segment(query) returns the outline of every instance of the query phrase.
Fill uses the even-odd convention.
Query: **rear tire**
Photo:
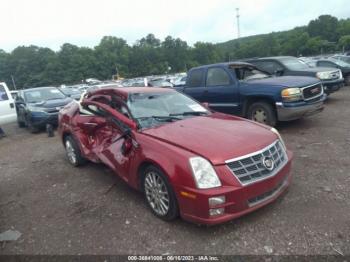
[[[262,102],[256,102],[250,105],[248,109],[247,116],[248,119],[264,124],[271,126],[275,126],[277,122],[276,112],[272,105],[266,102],[260,101]]]
[[[82,154],[78,145],[74,138],[71,136],[67,136],[64,140],[65,150],[66,148],[66,153],[69,163],[76,167],[84,165],[87,161],[82,155]]]
[[[160,169],[154,166],[148,166],[144,171],[142,175],[142,185],[146,201],[153,214],[165,221],[170,221],[175,219],[179,214],[179,210],[177,200],[174,192],[171,185],[166,177]]]

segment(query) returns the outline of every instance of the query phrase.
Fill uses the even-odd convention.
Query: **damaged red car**
[[[76,167],[88,161],[105,163],[130,186],[143,192],[148,206],[155,215],[165,220],[171,220],[180,215],[183,219],[202,224],[217,224],[233,219],[255,210],[273,201],[287,189],[291,181],[290,171],[292,159],[292,152],[288,151],[278,131],[272,128],[237,117],[211,111],[185,95],[171,89],[155,88],[121,88],[101,89],[87,93],[80,102],[72,102],[59,112],[59,129],[69,162]]]

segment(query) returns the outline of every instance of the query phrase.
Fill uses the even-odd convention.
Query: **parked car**
[[[60,88],[58,89],[68,97],[72,97],[71,98],[76,100],[80,100],[80,96],[84,92],[78,89],[70,88]]]
[[[287,150],[279,133],[273,128],[233,116],[210,111],[190,98],[172,89],[147,87],[141,88],[125,88],[97,90],[86,94],[81,102],[70,103],[59,112],[59,132],[66,150],[68,160],[74,166],[82,165],[88,160],[95,162],[102,162],[108,166],[133,188],[143,191],[147,204],[155,215],[165,220],[172,220],[180,214],[182,218],[196,223],[207,224],[215,224],[227,221],[255,210],[273,201],[287,189],[291,180],[290,170],[293,154]]]
[[[288,121],[314,114],[323,110],[323,102],[325,99],[322,83],[317,79],[312,77],[298,77],[294,76],[274,77],[267,73],[250,64],[241,62],[231,62],[227,63],[215,64],[192,68],[188,73],[186,85],[182,87],[174,87],[178,90],[188,95],[201,102],[207,102],[212,109],[220,112],[238,115],[268,125],[273,126],[279,121]]]
[[[152,79],[148,81],[148,86],[151,87],[173,87],[173,84],[166,80],[160,79]]]
[[[331,57],[330,58],[338,60],[340,60],[349,64],[350,64],[350,56],[342,55],[335,55]]]
[[[252,59],[248,59],[244,61],[251,63],[255,65],[260,69],[274,75],[279,76],[307,76],[316,77],[321,80],[324,87],[325,93],[328,95],[340,89],[343,85],[344,80],[340,70],[328,67],[311,67],[306,64],[295,57],[289,56],[281,56],[277,57],[271,57]]]
[[[42,128],[46,126],[46,124],[51,124],[57,126],[58,116],[59,110],[72,101],[72,99],[63,94],[58,88],[54,87],[39,87],[35,88],[21,90],[19,91],[15,102],[16,107],[17,117],[18,126],[22,128],[27,126],[32,133],[38,132]]]
[[[344,61],[335,59],[333,58],[331,58],[327,59],[321,59],[315,62],[317,67],[322,67],[335,68],[341,70],[341,72],[345,80],[345,83],[348,87],[350,84],[350,64]]]
[[[16,120],[16,113],[14,104],[14,100],[11,95],[10,91],[7,86],[5,82],[0,82],[0,124],[4,124],[17,121]]]

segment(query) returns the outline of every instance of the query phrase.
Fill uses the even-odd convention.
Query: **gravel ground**
[[[212,227],[198,226],[179,219],[170,223],[164,222],[154,217],[148,209],[141,194],[131,189],[108,169],[102,165],[90,164],[81,168],[73,168],[66,160],[64,150],[58,136],[49,139],[45,133],[33,135],[27,131],[10,125],[3,127],[9,136],[0,140],[0,233],[9,229],[18,230],[23,235],[16,241],[3,243],[0,247],[0,253],[5,254],[201,254],[221,255],[226,254],[345,254],[350,255],[350,157],[349,153],[350,139],[350,87],[345,87],[327,100],[325,110],[320,114],[301,120],[280,124],[279,128],[288,146],[295,154],[293,169],[294,180],[287,194],[272,204],[251,214],[224,224]]]

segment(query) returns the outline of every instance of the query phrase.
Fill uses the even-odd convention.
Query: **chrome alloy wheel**
[[[266,124],[267,120],[267,115],[265,111],[263,109],[259,108],[255,110],[252,115],[252,120],[253,120],[260,123]]]
[[[168,212],[170,203],[169,194],[168,190],[162,177],[156,173],[154,172],[148,172],[145,176],[144,183],[144,187],[147,200],[149,204],[155,213],[161,216],[165,216]]]
[[[73,146],[71,142],[72,141],[66,140],[66,142],[65,143],[67,156],[69,160],[72,164],[76,164],[77,160],[77,157]]]

